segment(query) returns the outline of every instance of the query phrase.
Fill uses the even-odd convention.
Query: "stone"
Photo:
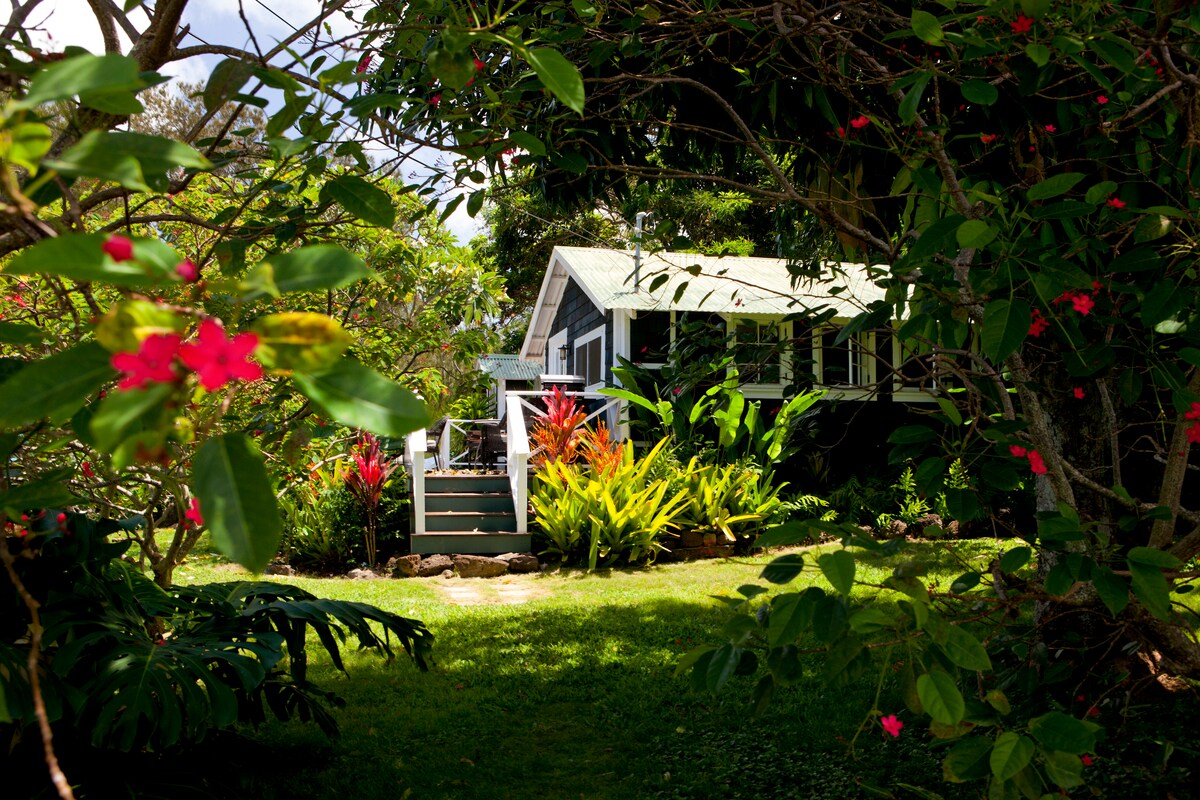
[[[440,575],[441,578],[446,579],[452,579],[454,576],[454,572],[450,569],[445,569]]]
[[[452,569],[453,565],[453,561],[449,556],[440,554],[428,556],[420,561],[417,568],[417,576],[422,577],[429,577],[439,575],[445,570]]]
[[[347,577],[351,579],[376,579],[381,576],[369,569],[360,569],[356,568],[351,570],[347,573]]]
[[[454,569],[461,578],[486,578],[495,577],[507,573],[509,569],[509,563],[501,559],[475,555],[454,555],[453,560]]]
[[[704,546],[704,535],[698,531],[692,530],[684,531],[679,534],[679,546],[682,548],[695,548]]]
[[[297,574],[295,570],[291,565],[279,563],[281,564],[271,564],[266,567],[263,574],[270,575],[293,576]]]
[[[533,555],[524,553],[507,553],[496,557],[500,560],[505,561],[508,565],[508,571],[514,573],[530,573],[538,571],[540,568],[539,560]]]
[[[421,556],[416,554],[401,556],[395,556],[390,559],[387,564],[387,574],[394,578],[405,578],[416,577],[418,573],[418,568],[421,561]]]

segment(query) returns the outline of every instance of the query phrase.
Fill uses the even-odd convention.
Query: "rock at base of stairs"
[[[454,569],[461,578],[480,577],[484,578],[495,577],[508,572],[509,563],[501,559],[475,555],[454,555],[453,560]]]
[[[445,570],[452,569],[454,565],[452,560],[449,556],[437,554],[431,555],[419,561],[417,569],[417,576],[422,577],[429,577],[441,574]]]
[[[351,579],[368,580],[377,579],[381,577],[380,575],[369,569],[357,569],[352,569],[347,573],[347,577]]]
[[[407,578],[417,576],[419,565],[422,559],[420,555],[412,554],[414,555],[395,556],[390,559],[387,564],[387,573],[393,578]]]
[[[538,571],[540,567],[538,559],[534,555],[523,553],[507,553],[496,557],[500,560],[507,562],[509,571],[513,573],[530,573]]]

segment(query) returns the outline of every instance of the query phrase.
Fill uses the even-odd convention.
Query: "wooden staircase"
[[[415,554],[496,554],[510,552],[529,552],[531,548],[531,535],[517,533],[517,522],[508,476],[503,474],[483,474],[462,473],[450,475],[424,475],[424,532],[410,534],[410,551]],[[423,511],[414,507],[414,515]]]

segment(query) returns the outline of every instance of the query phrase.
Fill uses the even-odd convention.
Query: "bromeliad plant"
[[[537,416],[530,434],[531,441],[535,448],[530,459],[536,469],[552,462],[573,463],[578,456],[579,438],[580,429],[586,418],[586,412],[578,408],[574,398],[570,396],[559,386],[552,386],[550,392],[544,399],[546,410]]]
[[[369,565],[374,566],[376,562],[378,511],[387,483],[398,465],[398,461],[387,459],[376,436],[364,432],[352,454],[352,464],[345,476],[345,483],[363,508],[366,518],[364,541]]]

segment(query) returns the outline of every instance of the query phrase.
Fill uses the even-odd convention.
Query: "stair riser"
[[[516,527],[515,514],[483,515],[459,514],[443,516],[432,514],[426,514],[426,531],[430,532],[445,531],[471,531],[490,532],[513,531]]]
[[[425,490],[427,494],[451,492],[465,492],[469,493],[488,492],[505,492],[510,491],[509,478],[503,475],[495,476],[436,476],[426,475],[425,480]]]
[[[426,509],[430,512],[452,511],[457,512],[500,512],[513,513],[514,508],[511,496],[507,494],[500,494],[484,496],[456,495],[452,494],[434,494],[426,496]]]
[[[458,534],[453,535],[434,533],[410,536],[410,551],[415,554],[499,554],[513,552],[531,552],[531,538],[529,534],[501,533]]]

